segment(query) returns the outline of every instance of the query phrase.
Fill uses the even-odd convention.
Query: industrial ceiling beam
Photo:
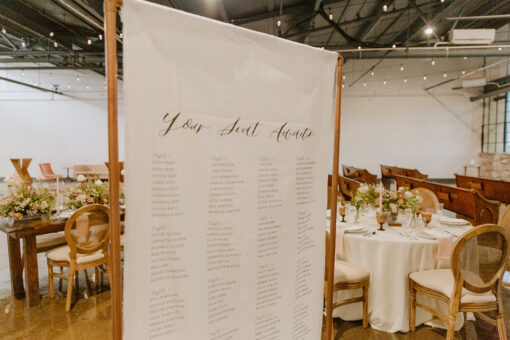
[[[81,66],[20,66],[4,67],[0,67],[0,70],[24,70],[28,71],[33,70],[104,70],[106,66],[88,65],[83,65]]]
[[[62,95],[64,95],[62,92],[45,88],[30,84],[18,81],[13,79],[0,76],[0,80],[2,80],[13,83],[19,85],[27,87],[41,91],[46,92]]]

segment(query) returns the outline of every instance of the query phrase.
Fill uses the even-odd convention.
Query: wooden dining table
[[[45,220],[38,219],[29,221],[17,221],[11,224],[6,221],[0,221],[0,231],[5,232],[7,236],[9,263],[11,279],[11,286],[12,294],[18,299],[26,298],[26,304],[30,307],[38,305],[41,299],[40,294],[37,255],[37,247],[36,236],[41,235],[64,231],[67,219],[63,219],[53,220],[49,219]],[[23,252],[24,256],[21,255],[21,247],[20,242],[22,242]],[[25,273],[25,285],[23,281],[23,269]],[[123,220],[124,214],[120,214]]]
[[[11,224],[6,221],[0,222],[0,230],[6,233],[7,237],[9,262],[11,281],[11,289],[14,296],[18,299],[26,298],[26,304],[30,307],[40,304],[40,294],[37,255],[37,249],[36,236],[63,231],[65,228],[66,220],[39,220],[17,221]],[[24,288],[23,279],[23,269],[25,272],[26,283]],[[22,243],[24,257],[21,256],[21,251],[20,242]]]

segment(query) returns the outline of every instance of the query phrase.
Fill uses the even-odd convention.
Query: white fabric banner
[[[138,0],[125,0],[123,8],[125,103],[126,127],[126,227],[124,297],[124,339],[222,340],[227,339],[257,340],[266,339],[298,340],[321,339],[324,265],[324,224],[331,143],[331,126],[334,113],[334,92],[337,54],[331,53]]]

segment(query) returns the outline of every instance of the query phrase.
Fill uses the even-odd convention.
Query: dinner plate
[[[419,236],[423,238],[432,239],[437,239],[437,237],[448,237],[452,236],[442,231],[430,229],[426,230],[417,230],[415,234],[415,235]]]

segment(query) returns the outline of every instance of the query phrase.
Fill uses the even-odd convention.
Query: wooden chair
[[[50,181],[58,179],[62,179],[63,176],[59,174],[55,174],[53,171],[50,163],[39,163],[40,171],[41,169],[41,174],[44,180],[50,180]]]
[[[67,280],[68,284],[66,306],[66,312],[70,312],[73,283],[73,279],[79,270],[85,270],[88,268],[95,268],[96,277],[98,277],[99,267],[105,266],[109,277],[111,278],[110,271],[110,259],[108,251],[109,245],[109,231],[108,227],[109,215],[109,209],[105,206],[97,204],[92,204],[83,207],[76,211],[69,219],[66,223],[65,230],[67,245],[50,251],[46,253],[48,268],[50,298],[54,298],[54,285],[53,278],[56,277]],[[61,267],[60,273],[53,273],[53,266]],[[62,267],[68,268],[68,275],[63,274]]]
[[[470,189],[473,194],[474,214],[474,224],[475,226],[489,223],[494,224],[498,223],[500,206],[501,204],[500,202],[486,199],[479,191],[475,189]]]
[[[439,208],[439,201],[436,195],[430,190],[426,188],[413,188],[415,189],[411,189],[411,192],[417,196],[421,197],[422,200],[420,204],[422,209],[425,211],[425,210],[429,209],[434,211],[437,212]]]
[[[447,326],[447,340],[453,340],[454,336],[456,316],[460,312],[473,312],[483,319],[497,325],[500,340],[507,339],[503,315],[503,304],[501,294],[502,279],[508,255],[508,232],[502,227],[492,224],[487,224],[471,229],[459,237],[454,247],[451,258],[451,269],[440,269],[417,272],[409,274],[410,296],[410,331],[415,332],[415,324],[416,306],[424,309],[441,319]],[[440,300],[449,306],[448,316],[416,301],[416,293],[420,293],[426,296]],[[497,238],[498,242],[488,245],[481,246],[478,241],[481,236],[488,236],[488,238]],[[482,312],[494,312],[496,321],[490,318]],[[477,256],[482,253],[491,254],[491,256]]]
[[[337,302],[333,304],[333,309],[341,306],[358,302],[363,302],[363,327],[368,328],[368,294],[370,275],[369,271],[344,261],[336,260],[334,266],[334,278],[333,295],[336,291],[345,290],[362,289],[363,293],[361,297],[351,298],[343,301]],[[330,249],[329,245],[330,239],[329,232],[326,232],[326,264],[324,284],[324,296],[326,296],[328,284],[327,278],[328,268],[328,256]]]
[[[502,226],[504,228],[510,233],[510,205],[507,205],[501,214],[499,218],[499,220],[498,225]],[[510,256],[507,262],[507,271],[510,271]],[[510,287],[510,283],[507,283],[503,282],[504,287]]]

